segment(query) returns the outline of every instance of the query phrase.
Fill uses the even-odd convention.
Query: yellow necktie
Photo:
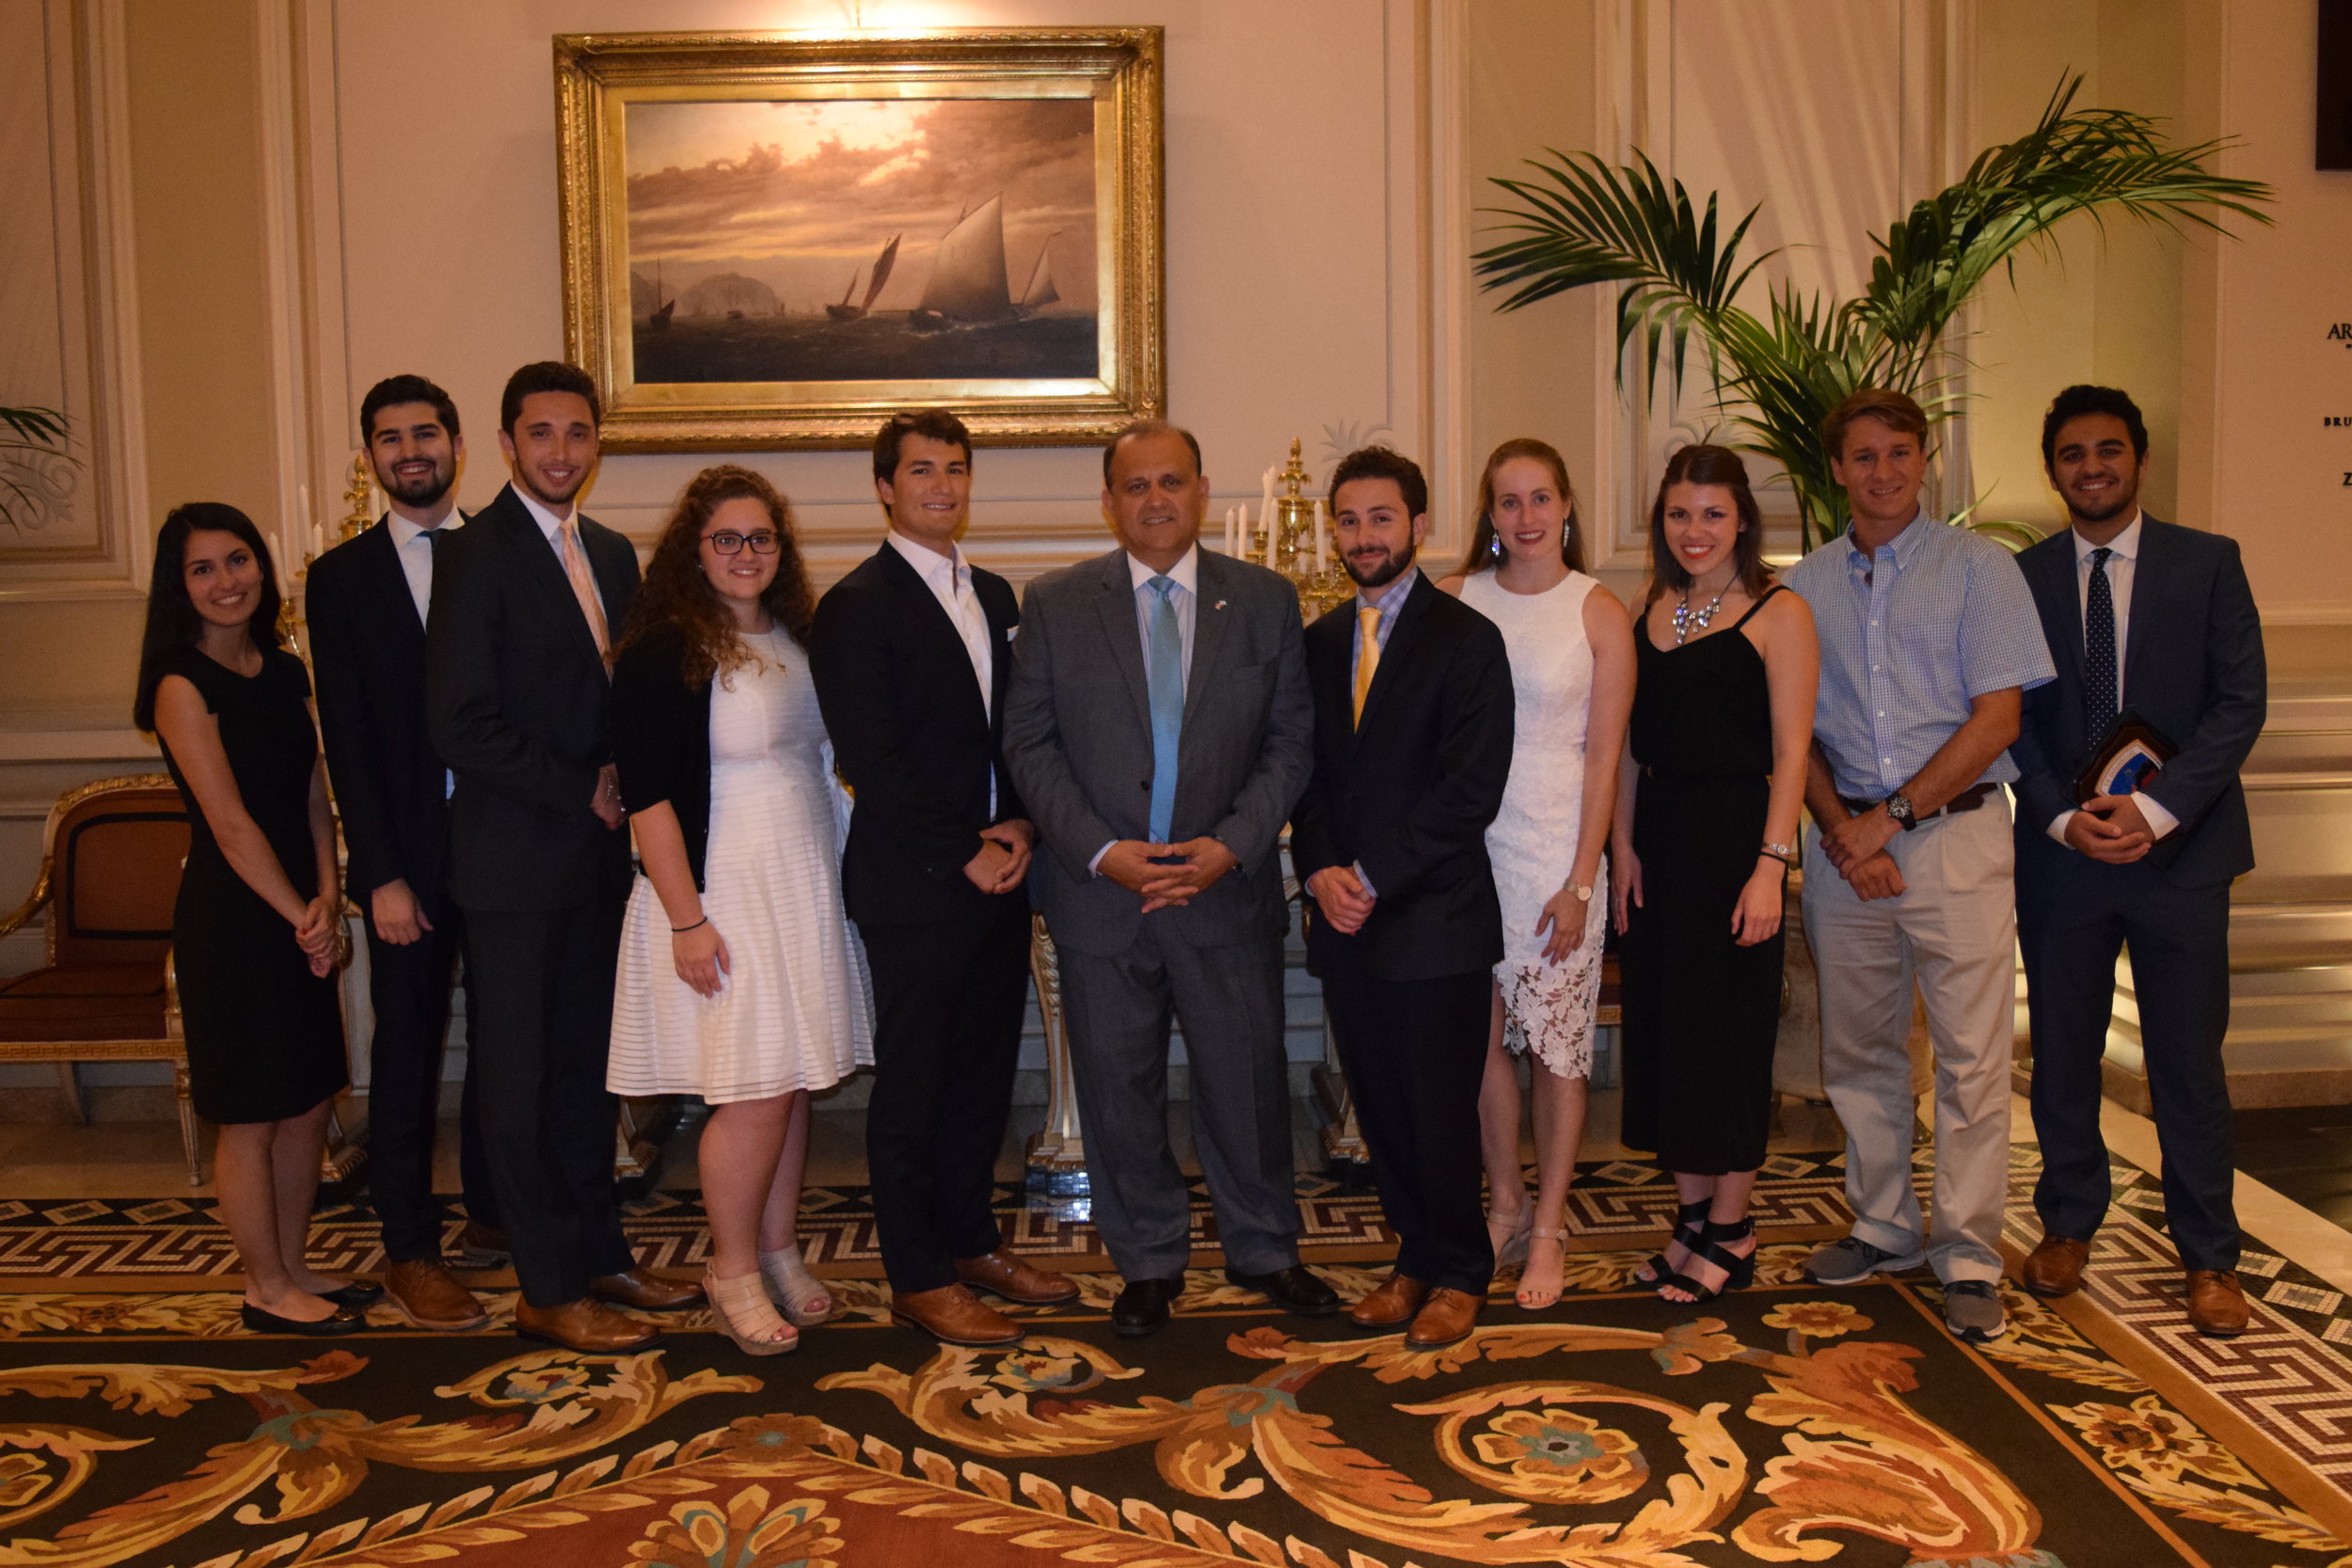
[[[1359,725],[1364,705],[1380,660],[1380,647],[1376,633],[1379,612],[1375,607],[1362,607],[1358,610],[1360,645],[1358,654],[1353,694],[1353,721]]]
[[[601,598],[579,538],[576,515],[564,519],[559,526],[560,553],[564,567],[588,625],[599,654],[609,665],[611,658],[609,625]]]

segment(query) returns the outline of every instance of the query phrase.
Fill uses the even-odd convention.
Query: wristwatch
[[[1905,831],[1914,830],[1917,824],[1912,803],[1907,797],[1899,792],[1889,794],[1882,802],[1889,816]]]
[[[1577,885],[1569,889],[1581,903],[1589,903],[1594,895],[1595,890],[1591,885]]]

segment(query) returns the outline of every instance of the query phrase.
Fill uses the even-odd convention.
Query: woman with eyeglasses
[[[612,690],[614,757],[643,869],[630,899],[621,951],[607,1087],[620,1096],[695,1095],[712,1106],[697,1159],[712,1242],[706,1288],[721,1327],[746,1354],[773,1354],[795,1348],[799,1328],[825,1321],[834,1303],[800,1254],[795,1227],[808,1137],[808,1098],[871,1060],[871,1006],[863,954],[845,913],[837,862],[848,816],[803,650],[815,605],[785,499],[757,472],[723,464],[694,477],[656,545],[620,643]]]

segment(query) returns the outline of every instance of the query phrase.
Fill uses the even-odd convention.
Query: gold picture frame
[[[891,410],[950,407],[985,445],[1083,445],[1164,409],[1162,35],[1158,27],[958,29],[914,32],[585,34],[554,38],[565,351],[596,379],[605,405],[601,445],[610,452],[862,447]]]

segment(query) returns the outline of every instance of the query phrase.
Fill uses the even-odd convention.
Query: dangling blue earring
[[[1505,553],[1500,540],[1499,531],[1490,532],[1489,547],[1490,559],[1499,562]]]

